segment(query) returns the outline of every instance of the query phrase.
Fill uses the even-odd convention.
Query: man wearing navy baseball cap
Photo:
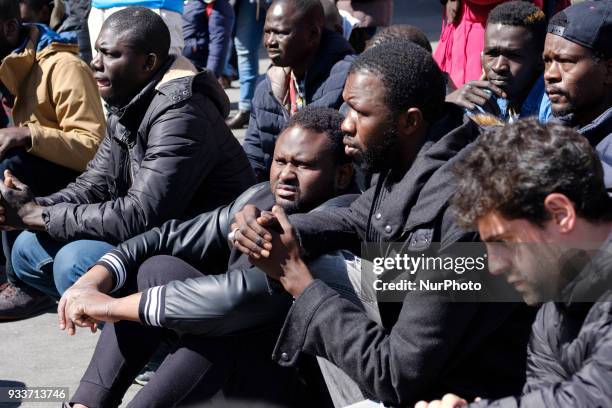
[[[556,14],[549,23],[543,54],[545,66],[544,76],[546,91],[550,99],[552,111],[556,121],[575,128],[590,141],[599,155],[605,172],[605,184],[610,192],[612,185],[612,5],[612,0],[601,0],[578,3]]]

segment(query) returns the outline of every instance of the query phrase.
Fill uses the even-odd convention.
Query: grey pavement
[[[57,313],[49,312],[24,321],[0,323],[0,387],[68,387],[71,395],[74,392],[81,376],[86,368],[93,352],[99,334],[92,334],[87,330],[81,330],[71,337],[57,328]],[[438,0],[395,0],[395,13],[393,23],[413,24],[423,28],[434,46],[439,36],[441,21],[441,8]],[[232,115],[236,112],[239,96],[238,81],[234,81],[234,88],[227,90],[233,108]],[[56,403],[40,403],[4,404],[0,403],[0,407],[26,407],[39,408],[59,405]],[[123,401],[129,401],[141,387],[134,384],[129,390]],[[262,49],[260,63],[261,73],[268,67],[269,63]],[[242,141],[244,137],[245,130],[234,131],[235,136]]]

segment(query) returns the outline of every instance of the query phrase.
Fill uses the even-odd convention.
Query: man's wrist
[[[314,280],[306,264],[300,259],[290,262],[285,266],[283,268],[283,276],[280,277],[280,281],[286,291],[290,293],[295,298],[299,297],[303,292]]]
[[[45,223],[43,217],[43,207],[37,204],[33,201],[24,204],[17,212],[22,221],[28,228],[41,230],[45,230]]]

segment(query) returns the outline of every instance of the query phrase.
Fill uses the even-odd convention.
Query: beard
[[[397,151],[399,146],[399,136],[397,128],[393,125],[390,124],[386,131],[384,132],[382,142],[363,151],[361,161],[361,167],[366,174],[371,175],[382,171],[390,167],[391,163],[389,162]]]

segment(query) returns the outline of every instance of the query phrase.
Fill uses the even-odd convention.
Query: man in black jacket
[[[519,304],[452,303],[455,294],[442,291],[409,292],[397,303],[379,303],[381,325],[377,324],[358,306],[340,296],[321,279],[315,279],[305,267],[294,238],[280,243],[278,233],[265,227],[276,218],[266,215],[258,218],[258,211],[249,205],[235,217],[237,228],[235,246],[250,254],[255,264],[280,282],[296,299],[288,314],[272,357],[283,366],[294,365],[302,352],[326,358],[352,378],[363,395],[350,395],[349,389],[342,389],[335,403],[344,406],[364,397],[394,406],[410,405],[427,395],[441,395],[444,387],[460,389],[474,397],[500,395],[510,390],[519,391],[524,381],[524,358],[531,317]],[[475,123],[464,122],[461,108],[443,103],[445,88],[443,76],[430,55],[419,46],[402,41],[384,43],[365,51],[352,65],[343,94],[349,110],[341,128],[349,134],[345,138],[346,152],[362,151],[364,165],[379,174],[376,184],[357,199],[349,208],[291,216],[289,220],[305,254],[309,257],[362,242],[374,243],[383,250],[395,241],[411,250],[432,251],[439,256],[452,252],[459,241],[475,241],[476,235],[458,228],[448,210],[448,203],[455,190],[455,179],[449,169],[464,157],[468,146],[478,135]],[[452,279],[442,274],[432,274],[431,279]],[[275,213],[281,217],[283,212],[275,207]],[[432,242],[441,243],[434,251]],[[294,234],[284,233],[282,239]]]
[[[304,107],[310,105],[329,107],[339,109],[342,103],[342,91],[354,52],[350,45],[339,33],[330,31],[324,29],[324,12],[319,0],[276,0],[268,9],[264,29],[264,43],[273,65],[256,88],[250,118],[249,126],[245,136],[244,148],[259,181],[266,180],[271,165],[275,142],[282,128],[290,116]]]
[[[353,169],[349,158],[345,155],[340,126],[343,117],[333,109],[310,107],[293,116],[279,138],[269,181],[252,187],[231,204],[184,222],[168,221],[161,226],[124,242],[107,254],[62,297],[58,308],[60,324],[73,334],[75,325],[91,325],[92,319],[105,321],[132,320],[107,325],[104,329],[90,365],[72,401],[94,407],[103,401],[118,401],[138,370],[169,330],[198,335],[182,337],[179,350],[168,357],[144,392],[133,401],[134,406],[150,406],[151,400],[163,407],[185,402],[191,389],[197,390],[188,400],[210,397],[226,381],[228,368],[237,365],[237,378],[250,378],[240,389],[241,397],[260,398],[284,403],[291,394],[291,370],[281,369],[270,361],[269,356],[278,328],[290,304],[290,298],[281,294],[270,296],[265,274],[253,268],[243,254],[229,247],[227,237],[233,215],[248,202],[269,209],[275,202],[289,212],[306,212],[323,203],[325,207],[346,206],[355,198],[355,194],[335,197],[353,188]],[[263,332],[245,342],[235,335],[254,331]],[[263,387],[252,375],[275,382],[275,388]],[[116,291],[131,296],[115,299],[105,294]],[[231,339],[210,339],[225,334],[233,334]],[[180,384],[172,383],[175,378],[181,378]]]
[[[469,407],[603,407],[612,405],[612,258],[612,202],[605,189],[601,164],[588,141],[576,132],[558,125],[543,126],[532,119],[488,132],[481,137],[470,154],[457,170],[459,182],[455,202],[459,220],[464,226],[477,227],[488,248],[490,273],[505,276],[528,304],[542,304],[534,324],[528,351],[527,380],[522,393],[495,401],[485,400],[473,403]],[[448,395],[428,406],[451,408],[466,406],[467,401],[454,395]],[[425,408],[429,405],[421,402],[416,407]]]
[[[0,185],[4,210],[3,226],[33,230],[21,232],[13,248],[12,259],[16,274],[24,282],[55,298],[73,284],[80,275],[115,244],[174,218],[185,219],[231,201],[253,184],[254,178],[244,152],[223,121],[230,108],[228,98],[210,73],[200,73],[185,59],[168,56],[169,34],[166,26],[159,16],[147,9],[138,7],[121,10],[106,21],[97,41],[98,54],[92,63],[100,93],[109,106],[107,134],[98,151],[85,172],[66,188],[50,196],[33,198],[27,187],[8,173],[4,185]],[[27,310],[17,310],[6,304],[0,315],[14,318],[27,316]]]

